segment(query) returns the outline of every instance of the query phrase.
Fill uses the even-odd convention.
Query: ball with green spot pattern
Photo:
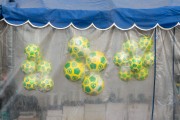
[[[22,63],[21,68],[21,70],[26,74],[30,74],[35,72],[36,70],[36,63],[33,61],[26,60]]]
[[[24,51],[26,55],[28,60],[36,60],[36,59],[40,54],[40,50],[39,46],[38,46],[34,44],[30,44],[26,46]]]
[[[129,63],[129,54],[123,51],[119,52],[117,52],[114,56],[113,61],[115,65],[120,66],[125,65]]]
[[[90,50],[89,47],[90,49],[90,44],[87,38],[80,36],[76,36],[78,37],[73,37],[68,43],[68,50],[71,56],[75,58],[81,58],[85,57],[89,54]]]
[[[153,45],[153,39],[152,41],[151,37],[147,36],[143,36],[141,37],[140,38],[140,39],[138,43],[139,46],[141,50],[146,51],[152,50],[151,49]]]
[[[35,90],[37,87],[37,80],[39,79],[37,75],[35,74],[28,74],[30,75],[26,75],[24,78],[23,83],[23,87],[27,90]]]
[[[154,63],[154,53],[152,52],[148,52],[147,54],[146,52],[143,58],[143,64],[145,67],[149,67],[153,65]]]
[[[85,66],[82,61],[72,60],[69,61],[68,60],[64,66],[64,74],[67,79],[72,81],[76,81],[83,80],[85,75]]]
[[[37,64],[37,72],[43,74],[49,74],[51,71],[52,70],[51,63],[47,61],[43,60],[41,61]]]
[[[135,79],[139,80],[140,81],[145,80],[148,76],[149,72],[148,68],[144,67],[142,67],[139,71],[135,72],[134,75]]]
[[[129,66],[122,66],[119,71],[119,78],[123,81],[127,81],[132,80],[133,76],[133,72],[131,70]]]
[[[104,53],[97,51],[92,51],[94,52],[89,52],[91,53],[87,56],[86,61],[86,66],[88,67],[90,71],[97,72],[103,71],[106,67],[107,65],[107,60],[104,54]]]
[[[38,90],[42,92],[49,92],[53,89],[54,85],[54,81],[48,76],[41,76],[40,80],[38,84]]]
[[[85,77],[82,83],[82,88],[85,93],[89,95],[96,96],[94,95],[98,95],[103,91],[104,87],[104,81],[101,77],[100,75],[93,73],[88,74],[90,75],[85,76]]]
[[[142,58],[143,57],[137,56],[133,56],[129,61],[131,71],[134,72],[140,71],[143,65]]]
[[[123,49],[124,51],[129,53],[130,56],[131,54],[131,56],[135,54],[133,53],[136,53],[138,46],[137,42],[133,40],[126,40],[128,41],[124,42],[122,46],[123,46]]]

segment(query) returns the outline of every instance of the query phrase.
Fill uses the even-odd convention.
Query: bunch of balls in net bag
[[[106,68],[107,64],[107,60],[104,54],[105,53],[103,53],[99,51],[91,51],[90,48],[90,44],[87,38],[80,36],[76,36],[78,37],[74,37],[68,41],[68,50],[73,59],[66,62],[65,66],[64,67],[64,73],[66,78],[71,81],[82,81],[82,88],[85,93],[89,95],[98,95],[103,91],[104,87],[104,81],[100,75],[99,72],[103,71]]]
[[[43,58],[40,52],[40,47],[34,44],[30,44],[25,47],[24,51],[27,58],[22,64],[21,66],[21,70],[25,73],[25,76],[23,82],[23,87],[27,90],[35,90],[37,89],[42,92],[48,92],[52,90],[54,86],[54,83],[52,79],[49,74],[51,71],[52,70],[51,63],[45,60],[43,60]]]
[[[142,81],[140,80],[145,80],[148,76],[150,67],[154,64],[154,53],[152,52],[153,48],[153,40],[148,36],[144,36],[140,37],[139,41],[132,40],[128,40],[123,43],[122,46],[122,50],[114,55],[113,61],[115,65],[117,65],[119,68],[119,78],[124,81],[127,81],[132,80],[133,76],[136,80]]]

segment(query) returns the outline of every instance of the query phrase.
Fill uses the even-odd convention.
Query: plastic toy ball
[[[101,76],[97,74],[91,73],[90,75],[86,76],[85,77],[83,82],[82,83],[82,88],[85,93],[89,95],[96,96],[94,95],[98,95],[103,91],[104,87],[104,81],[101,77]]]
[[[154,53],[150,52],[147,53],[146,52],[143,58],[143,65],[146,67],[152,66],[154,63]]]
[[[115,65],[120,66],[128,64],[129,60],[129,54],[125,52],[121,51],[123,52],[119,52],[114,55],[114,57],[113,61]]]
[[[131,58],[129,62],[131,71],[135,72],[140,71],[142,67],[142,62],[143,64],[142,59],[142,58],[138,56],[135,56]]]
[[[87,56],[86,61],[86,63],[87,67],[91,70],[89,71],[99,72],[105,69],[107,65],[107,60],[105,56],[102,52],[96,51],[92,52],[88,55],[90,56]]]
[[[35,74],[29,74],[31,75],[26,75],[24,78],[23,83],[23,87],[27,90],[35,90],[37,88],[37,84],[38,76]]]
[[[141,49],[141,50],[148,51],[152,48],[153,44],[153,40],[149,37],[148,36],[144,36],[142,37],[141,37],[138,44]]]
[[[38,84],[38,90],[42,92],[48,92],[52,90],[54,86],[54,83],[52,79],[48,76],[41,76],[41,78]]]
[[[52,70],[51,63],[50,63],[47,61],[42,60],[42,61],[37,64],[37,72],[44,74],[49,74],[51,71]]]
[[[135,79],[140,80],[145,80],[148,76],[148,70],[149,72],[148,68],[144,67],[139,71],[134,73],[134,75]]]
[[[36,62],[37,64],[41,62],[42,60],[43,62],[43,57],[41,55],[37,57]]]
[[[123,44],[123,49],[124,51],[130,53],[128,54],[133,55],[135,52],[136,54],[136,51],[138,47],[138,46],[137,42],[136,42],[132,40],[129,40],[124,43]]]
[[[34,73],[36,70],[36,63],[33,61],[25,60],[22,64],[21,66],[21,70],[26,74]]]
[[[81,61],[75,60],[71,60],[67,62],[66,63],[64,67],[64,72],[65,76],[68,80],[75,81],[81,80],[84,79],[85,73],[85,66]]]
[[[133,73],[130,68],[129,66],[124,66],[120,68],[119,73],[119,78],[124,81],[128,81],[132,79],[133,77]]]
[[[38,46],[34,44],[29,44],[31,45],[26,46],[25,51],[24,51],[26,55],[28,60],[36,60],[36,59],[40,54],[40,50],[39,46]]]
[[[90,48],[90,44],[87,38],[80,36],[76,37],[73,37],[68,43],[68,50],[71,56],[75,58],[81,58],[86,57],[89,53],[90,51],[89,46]]]

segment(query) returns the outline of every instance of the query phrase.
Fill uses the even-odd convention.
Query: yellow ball
[[[141,50],[148,51],[152,48],[153,44],[153,40],[148,36],[142,36],[140,39],[138,44],[141,49]]]
[[[104,53],[97,51],[93,51],[95,52],[91,52],[89,55],[89,57],[88,55],[86,59],[86,63],[87,67],[91,70],[89,71],[99,72],[105,69],[107,65],[107,60],[104,54]]]
[[[36,70],[36,63],[33,61],[26,60],[22,63],[21,67],[22,71],[26,74],[34,73]]]
[[[142,62],[143,64],[142,59],[142,57],[138,56],[133,56],[129,61],[130,66],[131,70],[131,71],[135,72],[140,71],[141,67],[142,69]]]
[[[140,80],[145,80],[148,76],[149,72],[148,68],[144,67],[143,66],[140,70],[140,71],[135,72],[134,75],[135,79]]]
[[[37,86],[37,84],[38,76],[35,74],[29,74],[31,75],[26,75],[24,78],[23,83],[23,87],[27,90],[35,90]]]
[[[124,51],[129,53],[130,55],[134,55],[134,53],[136,53],[138,46],[137,42],[136,42],[132,40],[127,40],[127,41],[123,43],[123,49]]]
[[[154,53],[150,52],[147,53],[146,52],[143,58],[143,65],[146,67],[152,66],[154,63]]]
[[[41,62],[42,60],[43,62],[43,57],[41,55],[37,57],[36,62],[37,64]]]
[[[124,81],[128,81],[132,79],[133,77],[133,73],[130,68],[129,66],[122,66],[119,71],[119,78]]]
[[[49,74],[51,71],[52,70],[51,63],[47,62],[49,61],[42,61],[44,60],[40,61],[37,65],[37,72],[44,74]]]
[[[48,76],[41,76],[40,80],[38,84],[38,90],[42,92],[48,92],[52,90],[54,86],[54,83],[52,79]]]
[[[85,71],[85,66],[81,61],[77,60],[71,60],[67,62],[66,63],[64,67],[64,74],[67,79],[72,81],[76,81],[84,79]]]
[[[123,51],[119,52],[114,55],[114,57],[113,61],[115,65],[120,66],[125,65],[129,63],[129,54]]]
[[[97,74],[91,73],[90,75],[86,76],[85,77],[82,83],[82,88],[85,93],[89,95],[94,95],[92,96],[100,94],[103,90],[104,88],[104,81],[101,77],[101,76]]]
[[[39,46],[38,46],[34,44],[31,44],[27,46],[26,47],[24,51],[26,55],[28,60],[35,60],[40,54],[40,50]]]
[[[73,37],[68,43],[68,50],[71,56],[75,58],[82,58],[87,56],[90,50],[90,48],[89,50],[90,44],[87,38],[80,36],[76,37]]]

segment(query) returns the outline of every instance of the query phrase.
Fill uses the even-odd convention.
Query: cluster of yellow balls
[[[151,67],[154,63],[154,53],[152,52],[153,40],[148,36],[141,36],[138,42],[131,40],[127,40],[127,41],[123,43],[122,47],[123,49],[122,51],[115,54],[113,60],[114,64],[118,66],[120,68],[119,71],[119,78],[124,81],[128,81],[132,79],[133,77],[138,80],[144,80],[148,77],[150,65]],[[141,54],[142,53],[144,54]]]
[[[105,56],[102,52],[98,51],[91,51],[90,48],[90,44],[88,39],[84,37],[80,36],[76,36],[78,37],[73,37],[68,43],[68,50],[70,54],[73,58],[72,60],[67,61],[64,67],[64,74],[67,79],[73,81],[77,81],[82,80],[82,88],[85,93],[89,95],[97,95],[101,93],[103,91],[104,87],[104,81],[98,73],[99,72],[103,71],[106,68],[107,64],[107,60]]]
[[[52,70],[51,65],[48,61],[43,60],[42,56],[41,55],[39,46],[38,46],[34,44],[30,44],[25,47],[24,52],[27,57],[27,58],[21,65],[21,70],[26,74],[23,81],[23,87],[27,90],[35,90],[37,89],[42,92],[48,92],[52,90],[54,86],[54,83],[50,76],[48,75],[51,71]]]

